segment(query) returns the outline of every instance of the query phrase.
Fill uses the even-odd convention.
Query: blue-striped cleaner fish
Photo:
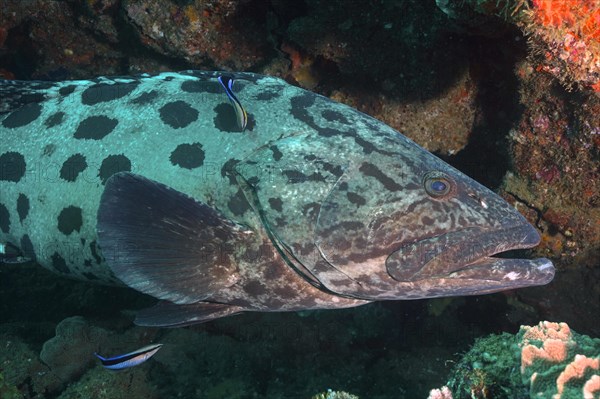
[[[505,251],[533,247],[541,240],[539,234],[509,203],[383,123],[345,105],[286,83],[280,79],[254,73],[186,72],[59,82],[0,81],[0,241],[20,249],[22,255],[62,275],[108,284],[123,284],[159,299],[156,306],[139,312],[135,323],[146,326],[183,326],[248,311],[291,311],[353,307],[374,301],[472,295],[549,283],[555,272],[549,259],[517,259],[493,256]],[[243,108],[247,121],[241,130],[239,115],[231,103]]]
[[[106,358],[96,353],[93,354],[100,360],[103,367],[113,370],[120,370],[136,366],[144,362],[154,355],[162,346],[162,344],[153,344],[125,354],[112,357]]]

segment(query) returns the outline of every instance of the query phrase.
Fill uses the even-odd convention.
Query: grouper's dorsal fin
[[[106,261],[117,277],[130,287],[160,299],[179,304],[192,304],[206,299],[221,289],[232,286],[239,278],[234,258],[235,248],[244,248],[255,238],[252,232],[244,229],[225,217],[217,210],[165,185],[132,173],[122,172],[114,175],[108,180],[100,201],[97,221],[98,241]]]
[[[34,81],[22,81],[0,80],[0,115],[4,113],[11,112],[21,108],[29,104],[36,104],[46,100],[49,96],[49,92],[48,89],[54,85],[50,82]]]

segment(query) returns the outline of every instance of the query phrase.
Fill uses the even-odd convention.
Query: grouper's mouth
[[[444,234],[422,240],[402,247],[387,258],[386,267],[389,274],[394,280],[407,282],[428,279],[438,279],[459,280],[469,287],[468,281],[477,281],[480,285],[475,291],[479,293],[493,292],[502,289],[548,284],[554,278],[554,268],[550,260],[545,258],[525,259],[502,258],[494,256],[510,250],[525,249],[536,246],[540,241],[539,233],[528,223],[512,227],[489,231],[474,227]]]

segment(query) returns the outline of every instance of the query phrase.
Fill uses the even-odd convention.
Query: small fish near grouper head
[[[18,247],[24,256],[64,275],[110,284],[124,284],[161,300],[155,307],[140,311],[135,323],[148,326],[183,326],[246,311],[291,311],[352,307],[378,300],[411,299],[481,294],[550,283],[555,271],[548,259],[513,259],[494,256],[504,251],[534,247],[540,239],[536,230],[503,199],[384,124],[352,108],[270,77],[251,73],[186,72],[62,82],[0,81],[0,129],[2,141],[0,188],[0,241]]]

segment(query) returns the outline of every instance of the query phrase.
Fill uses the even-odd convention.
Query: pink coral
[[[583,379],[588,368],[595,370],[600,370],[600,358],[589,358],[585,356],[581,355],[576,355],[574,361],[567,366],[564,370],[559,376],[557,380],[557,385],[558,395],[562,394],[564,390],[565,384],[574,379]],[[596,377],[600,377],[597,374]]]
[[[578,385],[582,387],[582,394],[585,399],[598,399],[596,393],[600,393],[600,357],[582,355],[582,351],[587,350],[589,355],[589,349],[583,349],[587,344],[582,344],[584,340],[575,337],[568,325],[564,323],[542,322],[535,327],[522,326],[521,355],[521,373],[524,379],[528,379],[532,390],[532,394],[542,394],[549,380],[554,387],[552,399],[561,399],[566,392],[568,386]]]
[[[596,397],[600,396],[600,375],[594,375],[591,379],[586,382],[583,388],[583,391],[584,399],[593,399]]]
[[[452,393],[450,390],[447,386],[444,386],[440,389],[435,389],[431,390],[429,394],[428,399],[453,399]]]

